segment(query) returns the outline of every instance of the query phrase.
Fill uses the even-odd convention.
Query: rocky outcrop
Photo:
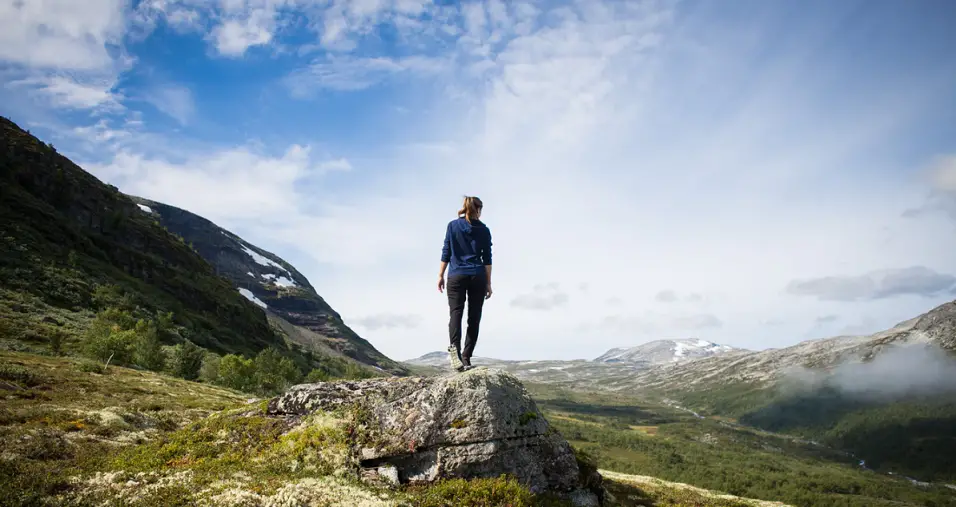
[[[593,470],[583,473],[569,444],[547,421],[520,382],[514,376],[497,369],[478,368],[466,372],[437,377],[398,377],[297,385],[268,403],[268,414],[299,419],[317,412],[349,413],[355,420],[351,451],[367,476],[402,483],[427,483],[446,478],[496,477],[502,474],[511,474],[535,493],[551,493],[570,499],[577,505],[599,505],[599,478]],[[589,484],[594,491],[584,489],[583,484]]]

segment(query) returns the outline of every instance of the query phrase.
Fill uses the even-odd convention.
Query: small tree
[[[58,327],[50,326],[47,329],[48,342],[50,351],[54,355],[59,357],[62,353],[62,348],[64,341],[65,343],[67,333]]]
[[[114,364],[130,364],[132,356],[136,335],[134,330],[113,329],[108,332],[104,333],[89,335],[84,344],[84,351],[86,355],[94,359],[104,362],[109,361]]]
[[[204,357],[199,376],[199,379],[204,382],[213,383],[218,383],[219,377],[219,370],[221,361],[221,357],[217,354],[207,351]]]
[[[324,382],[330,380],[331,378],[329,374],[320,368],[316,368],[311,370],[305,379],[305,382],[309,383]]]
[[[205,350],[188,340],[184,340],[183,342],[176,345],[173,349],[171,360],[171,366],[173,374],[187,380],[194,380],[198,378],[202,365]]]
[[[280,392],[301,379],[302,375],[291,359],[281,356],[275,348],[270,347],[259,352],[255,359],[255,383],[258,391],[265,394],[271,394]]]
[[[150,371],[160,371],[165,367],[167,359],[160,342],[157,327],[155,321],[148,321],[140,320],[137,324],[135,329],[136,333],[136,340],[134,352],[134,363]]]
[[[252,359],[248,359],[238,355],[232,354],[227,354],[220,359],[218,371],[218,383],[223,386],[241,391],[249,392],[253,391],[255,382],[254,377],[256,369]]]

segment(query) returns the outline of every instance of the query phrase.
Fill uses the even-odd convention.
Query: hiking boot
[[[450,345],[447,350],[449,354],[449,358],[451,363],[452,368],[457,371],[464,371],[464,366],[461,359],[460,354],[456,347]]]
[[[462,359],[462,364],[464,365],[465,369],[470,369],[473,367],[470,361],[470,357],[467,357],[463,356]]]

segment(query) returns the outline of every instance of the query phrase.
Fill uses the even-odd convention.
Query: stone
[[[267,412],[275,417],[303,417],[318,411],[351,410],[360,417],[363,434],[351,444],[362,468],[376,470],[381,477],[383,468],[392,467],[397,483],[428,483],[447,478],[497,477],[509,473],[535,493],[549,492],[567,497],[577,506],[599,505],[593,481],[582,477],[577,460],[568,442],[552,428],[518,379],[502,370],[481,368],[460,373],[431,377],[395,377],[296,385],[269,402]]]

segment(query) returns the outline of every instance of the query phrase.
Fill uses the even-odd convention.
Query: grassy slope
[[[219,353],[234,352],[252,354],[265,347],[281,343],[270,328],[262,311],[242,297],[227,281],[215,275],[211,266],[178,237],[168,232],[113,187],[104,184],[7,119],[0,117],[0,323],[0,339],[7,348],[43,349],[54,334],[63,333],[68,343],[83,332],[93,315],[95,291],[98,285],[112,284],[133,295],[133,303],[152,313],[171,310],[190,341]]]
[[[715,418],[699,419],[688,413],[671,407],[648,403],[626,396],[603,393],[580,393],[543,385],[527,385],[549,419],[575,447],[593,455],[600,467],[618,472],[646,475],[746,497],[781,501],[800,506],[956,505],[956,492],[942,486],[918,487],[906,480],[860,469],[854,459],[840,452],[801,441],[733,425]]]
[[[749,386],[741,384],[728,384],[705,390],[658,393],[677,399],[700,413],[724,416],[754,427],[797,435],[848,451],[866,460],[867,466],[879,471],[900,473],[926,480],[956,482],[956,462],[951,458],[956,452],[956,395],[913,396],[890,400],[868,400],[847,397],[834,390],[822,389],[808,393],[794,393],[778,387]]]
[[[203,500],[215,505],[261,505],[282,500],[341,506],[382,505],[515,507],[537,505],[554,505],[506,479],[452,480],[426,487],[389,489],[362,483],[346,471],[349,464],[342,450],[350,434],[340,414],[320,414],[307,425],[291,432],[284,422],[262,416],[263,404],[232,391],[123,367],[110,367],[106,374],[84,372],[77,360],[15,352],[0,352],[0,437],[5,442],[0,457],[0,495],[7,505],[194,505]],[[738,499],[723,498],[679,485],[658,483],[645,478],[618,475],[606,482],[618,506],[669,506],[734,507],[754,504]]]

